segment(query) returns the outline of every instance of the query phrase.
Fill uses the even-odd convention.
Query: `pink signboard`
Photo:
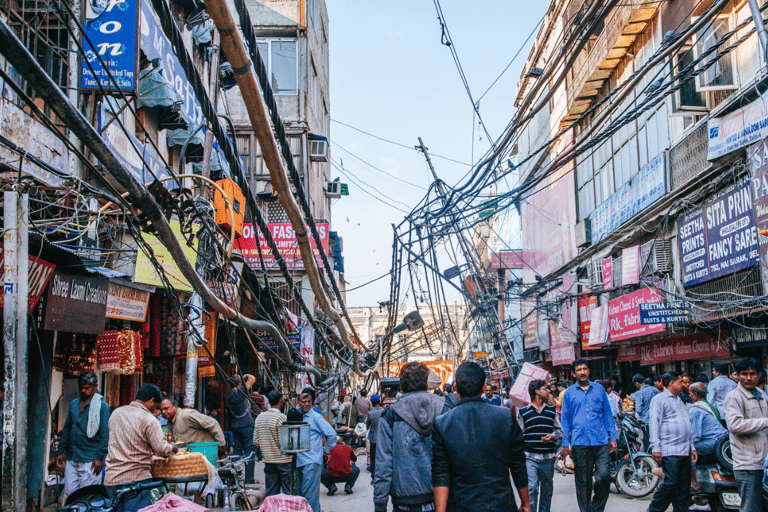
[[[249,268],[261,270],[261,263],[259,257],[259,246],[267,270],[280,270],[277,262],[263,236],[253,224],[245,223],[243,227],[243,236],[235,241],[235,248],[240,250]],[[294,230],[291,223],[271,223],[267,226],[287,267],[295,269],[304,267]],[[329,225],[325,223],[317,223],[316,225],[325,253],[328,254],[329,248]],[[309,238],[318,267],[323,268],[322,259],[310,232]],[[258,231],[258,246],[255,238]]]
[[[603,287],[604,290],[609,290],[613,288],[612,257],[609,257],[603,260],[602,265]]]
[[[665,331],[666,324],[641,325],[640,321],[639,304],[644,303],[654,303],[663,302],[663,296],[656,289],[644,288],[634,292],[609,301],[608,306],[608,314],[610,329],[610,341],[613,342]]]
[[[589,349],[589,338],[590,334],[592,313],[597,305],[597,297],[593,295],[579,297],[578,302],[579,324],[579,328],[581,344],[583,349]]]
[[[636,284],[639,282],[640,266],[640,246],[633,246],[622,251],[622,285]]]
[[[491,266],[495,269],[520,269],[524,267],[524,264],[522,258],[522,251],[518,250],[506,251],[493,252],[491,255]]]
[[[575,359],[575,354],[574,345],[565,341],[563,335],[564,333],[558,321],[549,321],[550,344],[550,348],[553,365],[557,366],[570,364]]]

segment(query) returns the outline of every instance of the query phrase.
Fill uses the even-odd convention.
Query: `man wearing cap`
[[[377,438],[379,421],[384,410],[380,404],[380,396],[377,394],[373,394],[370,398],[373,407],[369,413],[366,421],[366,425],[369,430],[370,456],[370,465],[369,469],[371,473],[371,477],[372,483],[375,472],[375,461]]]

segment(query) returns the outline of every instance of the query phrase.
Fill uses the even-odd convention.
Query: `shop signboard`
[[[735,150],[765,138],[768,136],[768,90],[761,96],[750,103],[722,117],[708,119],[708,149],[707,160],[714,160]]]
[[[589,337],[589,345],[592,346],[601,345],[608,342],[608,337],[609,333],[608,326],[608,304],[595,307],[592,313]]]
[[[640,267],[640,246],[634,246],[624,249],[622,252],[622,277],[621,281],[623,286],[639,283]]]
[[[258,350],[264,352],[279,352],[279,348],[276,340],[266,331],[254,331],[257,338],[256,346]],[[285,340],[297,350],[301,351],[301,333],[298,331],[287,332],[282,333]]]
[[[704,206],[679,217],[680,249],[683,262],[683,280],[686,287],[736,272],[759,263],[759,251],[753,211],[752,194],[749,181],[730,186],[708,199]]]
[[[640,346],[619,346],[617,353],[617,362],[623,362],[640,361]]]
[[[259,259],[259,246],[260,248],[266,270],[279,270],[278,264],[266,240],[257,227],[250,223],[245,223],[243,227],[243,236],[235,241],[235,248],[241,251],[243,257],[250,268],[261,271],[261,263]],[[278,249],[288,268],[301,270],[304,266],[294,229],[290,223],[269,223],[267,226]],[[329,245],[329,223],[315,223],[321,240],[323,249],[328,255]],[[309,238],[315,259],[319,267],[323,268],[323,260],[311,234]]]
[[[28,255],[28,291],[29,311],[32,312],[39,301],[46,286],[56,267],[57,266],[34,256]],[[0,242],[0,280],[4,275],[4,245]],[[0,308],[3,308],[4,298],[4,290],[0,290]]]
[[[107,90],[115,90],[120,89],[126,92],[135,90],[137,83],[138,55],[137,33],[138,19],[138,0],[97,0],[93,2],[85,2],[85,11],[83,30],[83,40],[84,54],[80,64],[80,88],[86,90],[97,90],[101,87]],[[107,65],[106,70],[101,64],[98,57]],[[109,75],[113,76],[116,87]]]
[[[155,235],[143,234],[144,241],[148,244],[172,287],[180,291],[192,291],[192,287],[183,275],[165,245]],[[167,286],[158,273],[153,263],[143,251],[138,250],[134,275],[134,282],[151,285],[165,288]],[[190,247],[181,232],[179,220],[171,220],[170,225],[187,259],[194,268],[196,264],[197,254],[195,247]],[[194,225],[192,232],[196,233],[199,227]]]
[[[730,355],[728,347],[709,334],[703,333],[696,333],[687,336],[648,343],[640,346],[640,362],[641,366],[663,363],[669,361],[681,361],[693,359],[704,359],[726,357]]]
[[[665,154],[662,153],[649,162],[640,172],[603,203],[597,207],[590,216],[591,226],[591,241],[594,246],[607,235],[629,220],[662,197],[666,190]]]
[[[593,311],[597,304],[597,297],[593,295],[583,296],[578,298],[579,329],[581,344],[583,349],[589,349],[589,338],[591,326],[591,320]]]
[[[87,334],[100,334],[104,332],[109,284],[109,279],[102,276],[82,276],[56,271],[47,290],[41,328],[45,330]]]
[[[768,231],[768,139],[764,139],[750,147],[748,151],[748,164],[751,180],[755,225],[757,230]],[[761,275],[764,290],[768,290],[768,236],[758,235],[758,245]]]
[[[610,256],[602,261],[603,290],[609,290],[613,288],[613,279],[612,266],[613,260]]]
[[[190,82],[178,57],[174,51],[174,47],[166,35],[157,19],[153,9],[146,0],[141,1],[141,24],[140,37],[141,47],[149,61],[157,62],[162,68],[164,75],[172,86],[182,102],[182,111],[194,126],[200,125],[204,119],[201,106]],[[184,47],[180,51],[187,51]]]
[[[218,276],[218,280],[208,280],[207,283],[210,289],[220,298],[230,301],[236,299],[238,295],[241,279],[243,263],[235,261],[226,266],[227,272],[223,272]]]
[[[553,365],[557,366],[570,364],[575,359],[575,349],[573,344],[566,341],[563,336],[564,332],[559,322],[550,320],[549,322],[550,344],[550,349]]]
[[[524,349],[533,349],[539,347],[538,340],[538,317],[536,307],[535,298],[533,301],[529,300],[522,303],[521,306],[523,317]]]
[[[613,342],[656,333],[664,331],[666,327],[665,324],[651,325],[643,325],[640,320],[640,312],[639,305],[643,303],[663,302],[663,295],[655,289],[649,288],[644,288],[609,301],[608,310],[610,329],[610,341]],[[663,282],[658,285],[663,288]]]
[[[300,328],[300,346],[301,356],[307,366],[314,366],[315,360],[315,332],[311,325],[306,325]],[[314,375],[308,372],[302,376],[303,381],[302,386],[310,386],[314,385]]]
[[[147,311],[147,307],[150,297],[150,292],[136,287],[110,282],[109,285],[106,310],[106,317],[109,318],[140,322],[145,322]]]
[[[685,323],[691,321],[691,315],[690,306],[683,302],[675,302],[647,303],[639,304],[640,318],[640,324],[645,325],[677,323]]]

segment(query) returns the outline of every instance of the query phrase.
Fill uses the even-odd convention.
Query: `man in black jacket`
[[[520,512],[530,512],[529,496],[523,437],[520,428],[509,409],[489,405],[483,402],[481,395],[485,381],[485,371],[474,362],[465,362],[456,371],[456,389],[461,398],[459,404],[449,412],[435,419],[433,428],[432,467],[436,512],[474,512],[480,510],[488,512],[507,512],[517,509],[510,479],[511,474],[521,499]],[[493,446],[494,455],[489,456],[488,446]]]

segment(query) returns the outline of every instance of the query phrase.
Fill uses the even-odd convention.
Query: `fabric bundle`
[[[99,367],[102,371],[126,375],[141,372],[143,368],[143,360],[142,337],[139,332],[125,330],[121,331],[106,331],[97,338],[97,347]]]
[[[163,298],[163,304],[162,325],[160,341],[160,356],[178,356],[186,353],[186,345],[185,336],[182,334],[185,329],[185,323],[179,312],[178,308],[174,307],[170,298]]]

